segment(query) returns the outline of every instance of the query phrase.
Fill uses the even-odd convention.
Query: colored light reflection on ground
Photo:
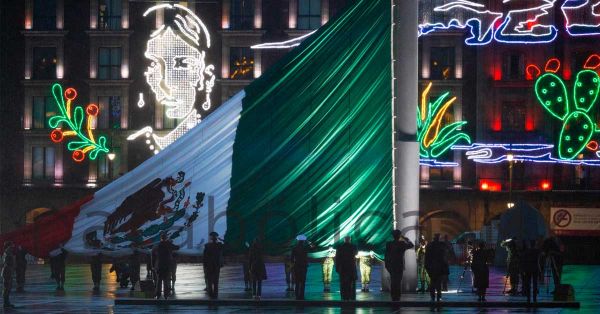
[[[27,276],[26,294],[13,294],[12,302],[19,307],[14,312],[41,313],[181,313],[234,313],[238,312],[267,313],[390,313],[390,309],[382,308],[360,308],[356,309],[275,307],[221,306],[217,308],[210,308],[206,306],[169,306],[165,307],[145,306],[114,306],[114,298],[144,297],[139,290],[131,294],[129,289],[119,289],[114,281],[114,274],[108,274],[109,265],[104,265],[101,291],[96,294],[91,292],[92,283],[88,265],[69,265],[67,272],[67,280],[64,293],[55,291],[55,286],[50,278],[48,265],[30,265]],[[540,309],[536,310],[520,309],[482,309],[462,308],[440,309],[448,313],[477,313],[481,312],[500,313],[528,312],[545,313],[600,313],[600,266],[566,266],[563,277],[565,282],[571,283],[575,287],[577,301],[581,301],[581,309]],[[200,265],[192,264],[179,265],[175,297],[179,299],[192,299],[205,298],[202,269]],[[222,270],[220,298],[249,299],[249,295],[244,292],[240,265],[228,265]],[[286,292],[283,265],[279,264],[268,264],[268,278],[263,285],[263,299],[292,299],[294,295]],[[335,274],[331,294],[322,293],[320,265],[312,264],[309,270],[306,295],[308,300],[339,300],[339,285]],[[451,270],[449,290],[443,297],[445,301],[467,301],[476,300],[476,296],[470,293],[469,273],[459,287],[460,277],[464,268],[454,265]],[[488,301],[523,301],[525,297],[510,297],[501,295],[504,285],[504,269],[492,269],[491,274]],[[388,300],[389,296],[380,292],[380,267],[376,266],[373,271],[370,293],[357,292],[357,300]],[[404,294],[402,299],[408,301],[426,301],[429,297],[425,294]],[[547,291],[546,286],[541,285],[539,300],[545,301],[552,300]],[[402,312],[419,313],[431,312],[429,308],[402,308]],[[146,272],[142,266],[142,276]]]

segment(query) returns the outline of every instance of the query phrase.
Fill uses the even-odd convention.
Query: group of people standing
[[[510,280],[510,289],[506,293],[512,295],[521,295],[526,296],[529,303],[532,299],[536,303],[538,292],[538,284],[540,280],[544,280],[545,272],[549,266],[551,272],[555,288],[560,285],[563,265],[562,245],[557,237],[550,237],[544,240],[520,240],[516,238],[508,239],[502,242],[500,246],[507,250],[507,280]]]

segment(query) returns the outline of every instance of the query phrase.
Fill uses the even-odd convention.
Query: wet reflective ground
[[[144,294],[138,291],[130,293],[129,289],[118,288],[114,273],[108,274],[109,265],[105,265],[101,289],[100,293],[91,293],[92,283],[88,265],[71,265],[67,267],[65,292],[56,292],[54,283],[49,277],[49,265],[30,265],[27,274],[26,292],[21,294],[12,293],[12,301],[18,308],[5,312],[10,313],[172,313],[342,313],[389,313],[394,311],[386,308],[364,309],[265,307],[232,306],[213,308],[203,306],[114,306],[114,298],[143,298]],[[477,313],[481,312],[498,313],[528,312],[545,313],[600,313],[600,266],[566,266],[564,270],[563,281],[574,286],[576,293],[576,300],[581,302],[581,309],[488,309],[458,308],[440,309],[439,312],[458,313]],[[207,298],[203,292],[204,282],[201,265],[181,264],[178,269],[175,298],[182,299]],[[220,298],[243,299],[251,297],[243,289],[241,266],[231,265],[224,268],[221,275]],[[263,299],[293,299],[293,294],[285,292],[285,283],[283,266],[278,264],[270,264],[267,269],[269,278],[263,284]],[[335,274],[331,293],[322,293],[320,265],[314,264],[309,269],[306,298],[310,300],[339,300],[339,286]],[[477,297],[470,293],[470,281],[468,271],[465,279],[461,282],[462,267],[453,267],[450,279],[449,292],[442,297],[446,301],[475,301]],[[494,268],[491,272],[488,301],[523,301],[525,297],[510,297],[502,295],[504,284],[504,270]],[[389,300],[389,295],[380,292],[380,267],[375,267],[373,272],[370,293],[357,292],[357,300]],[[426,294],[404,294],[403,301],[427,301],[430,297]],[[553,299],[547,292],[553,290],[553,286],[548,287],[541,285],[539,301]],[[432,312],[431,308],[403,308],[395,312],[412,313]],[[143,265],[141,274],[146,274]]]

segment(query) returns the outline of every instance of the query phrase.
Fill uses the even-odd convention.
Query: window
[[[231,5],[231,23],[230,25],[231,29],[253,29],[254,13],[254,0],[232,0]]]
[[[455,54],[454,47],[431,47],[430,57],[431,79],[438,80],[445,80],[454,78],[455,58]]]
[[[121,21],[122,7],[121,0],[99,0],[98,15],[98,25],[99,29],[110,30],[119,30],[121,27]]]
[[[34,29],[39,30],[52,30],[56,29],[56,0],[34,0],[33,9],[33,25]]]
[[[523,131],[525,130],[525,124],[527,113],[527,109],[525,105],[521,102],[505,102],[502,106],[502,127],[506,130],[510,132]]]
[[[36,180],[50,180],[54,179],[55,157],[55,150],[53,147],[49,147],[33,146],[32,149],[32,178]]]
[[[297,29],[318,29],[321,25],[321,0],[298,0],[298,14]]]
[[[98,103],[100,112],[97,117],[98,121],[97,124],[99,129],[121,129],[121,120],[122,108],[120,96],[100,96],[98,99]]]
[[[243,79],[253,79],[254,65],[253,51],[248,47],[230,47],[230,79],[242,80]]]
[[[430,182],[443,181],[453,181],[453,176],[454,168],[452,167],[431,167],[430,170]],[[443,159],[446,161],[451,161],[454,159],[450,158],[448,159]],[[453,157],[452,153],[447,155],[449,155]]]
[[[98,178],[104,181],[111,180],[119,176],[121,157],[120,147],[112,147],[111,152],[115,154],[115,158],[111,161],[106,154],[99,156],[97,160],[98,170]]]
[[[48,119],[51,117],[56,115],[56,106],[52,97],[41,96],[33,97],[33,129],[39,129],[50,128],[48,124]]]
[[[57,56],[55,47],[35,47],[33,50],[33,79],[56,79],[56,74]]]
[[[523,54],[517,53],[514,53],[503,56],[503,70],[502,72],[504,80],[519,80],[525,78],[525,67],[524,58]]]
[[[98,79],[108,79],[113,80],[122,78],[121,77],[120,73],[121,69],[121,47],[100,47],[98,55]]]

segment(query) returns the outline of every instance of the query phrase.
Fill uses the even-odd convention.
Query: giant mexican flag
[[[167,232],[184,254],[200,254],[210,231],[221,233],[230,253],[242,252],[245,243],[259,236],[263,238],[269,255],[283,254],[288,250],[297,234],[305,234],[314,245],[324,250],[349,234],[364,249],[381,250],[392,226],[392,174],[391,49],[390,45],[391,21],[390,3],[386,0],[358,0],[342,16],[328,23],[250,85],[221,106],[185,135],[158,154],[89,197],[24,229],[2,236],[1,240],[12,239],[36,255],[44,256],[62,244],[72,253],[84,255],[99,251],[114,255],[128,254],[133,247],[148,248],[158,242],[161,232]]]

